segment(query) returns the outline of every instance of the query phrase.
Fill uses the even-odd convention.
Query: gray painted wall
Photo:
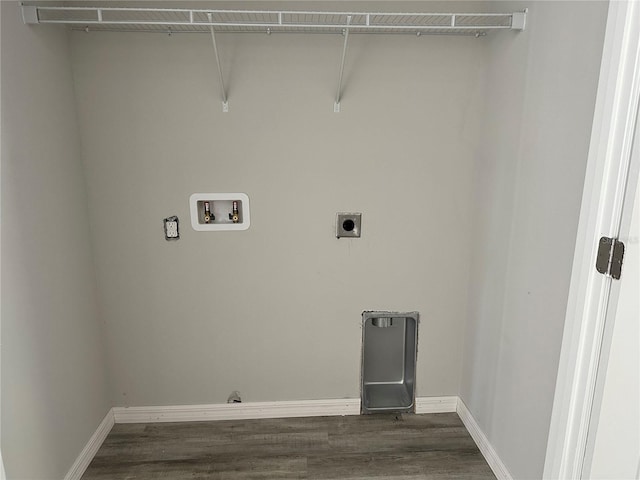
[[[85,187],[82,171],[67,34],[63,29],[42,27],[30,28],[22,24],[17,2],[2,2],[1,54],[2,66],[2,181],[1,185],[2,245],[2,349],[1,353],[2,377],[2,451],[8,479],[62,479],[109,409],[102,337],[97,311],[95,274],[90,247]]]
[[[477,171],[473,235],[475,239],[470,286],[469,319],[466,334],[461,396],[515,479],[541,478],[551,414],[578,219],[606,20],[607,2],[497,2],[496,8],[511,10],[531,8],[527,31],[509,43],[500,41],[497,37],[490,39],[486,120],[476,165]]]
[[[207,35],[72,34],[72,54],[99,286],[103,301],[114,405],[223,403],[232,390],[239,390],[246,401],[359,397],[361,311],[372,309],[421,312],[417,388],[418,395],[456,395],[459,389],[469,267],[472,177],[482,91],[478,82],[485,70],[486,41],[473,38],[396,36],[352,37],[348,56],[342,114],[332,113],[343,38],[330,35],[219,35],[220,51],[229,85],[230,113],[222,113],[211,40]],[[245,232],[194,232],[189,224],[188,198],[194,192],[246,192],[251,200],[251,228]],[[356,210],[363,213],[362,239],[335,239],[335,213]],[[181,218],[182,238],[175,243],[164,240],[161,219],[175,213]],[[446,9],[452,6],[421,4],[421,9]],[[476,5],[455,4],[456,10],[477,9]]]

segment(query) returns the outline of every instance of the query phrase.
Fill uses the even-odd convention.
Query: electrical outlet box
[[[179,221],[177,216],[173,216],[164,219],[164,223],[165,239],[168,240],[175,240],[179,239]]]

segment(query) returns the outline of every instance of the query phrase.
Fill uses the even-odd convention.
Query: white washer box
[[[250,225],[250,218],[249,197],[243,193],[193,193],[190,198],[190,204],[191,224],[193,229],[197,231],[222,231],[226,230],[231,231],[247,230]],[[205,202],[209,202],[211,211],[216,220],[206,223],[204,219],[204,206]],[[232,213],[234,200],[237,203],[239,220],[235,224],[230,217]]]

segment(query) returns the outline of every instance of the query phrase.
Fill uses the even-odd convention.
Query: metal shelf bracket
[[[22,17],[24,24],[35,24],[39,23],[38,10],[36,6],[26,6],[21,4],[22,12]]]
[[[339,76],[338,82],[338,86],[334,106],[334,113],[340,113],[340,105],[342,93],[342,84],[344,68],[346,57],[348,43],[349,33],[349,26],[352,20],[352,16],[346,16],[346,27],[343,32],[344,38],[342,54]]]
[[[526,8],[521,12],[514,12],[512,15],[511,29],[521,31],[525,30],[526,24],[526,19],[528,12],[528,8]]]
[[[219,76],[220,85],[222,97],[222,110],[225,114],[229,111],[229,107],[227,95],[224,83],[223,73],[218,51],[215,33],[214,28],[212,24],[212,13],[207,14],[210,25],[210,30],[214,52],[218,70]]]

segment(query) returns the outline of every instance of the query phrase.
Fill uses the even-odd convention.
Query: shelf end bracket
[[[24,24],[36,24],[40,23],[39,21],[38,10],[36,6],[29,6],[21,5],[22,13],[22,17]]]
[[[512,15],[511,29],[514,30],[524,31],[526,26],[526,20],[528,9],[524,9],[523,11],[519,12],[514,12]]]

